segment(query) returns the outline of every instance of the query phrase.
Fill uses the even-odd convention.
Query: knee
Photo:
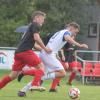
[[[62,73],[62,78],[66,76],[66,72],[64,70]]]
[[[43,63],[42,62],[39,64],[34,68],[39,69],[45,70],[43,69],[45,68]]]
[[[63,77],[67,76],[66,75],[66,72],[64,71]]]
[[[11,79],[12,80],[16,79],[16,76],[12,76],[11,74],[9,75]]]
[[[77,67],[76,67],[71,70],[76,73],[78,72],[78,71]]]
[[[11,77],[12,81],[13,80],[17,78],[18,73],[12,72],[8,75]]]

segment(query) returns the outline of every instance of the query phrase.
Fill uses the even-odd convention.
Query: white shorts
[[[47,54],[45,51],[41,51],[39,55],[41,59],[45,66],[46,71],[51,72],[60,70],[64,70],[63,66],[62,65],[58,59],[56,58],[56,54],[52,53],[51,54]]]

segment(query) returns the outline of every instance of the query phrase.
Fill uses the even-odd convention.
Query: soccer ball
[[[79,97],[80,95],[80,90],[79,89],[74,87],[75,88],[71,88],[68,93],[71,99],[75,99]]]

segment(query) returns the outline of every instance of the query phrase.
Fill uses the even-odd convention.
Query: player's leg
[[[57,86],[59,83],[61,79],[60,78],[57,78],[53,79],[49,92],[57,92],[56,87],[57,89]]]
[[[18,95],[21,96],[26,96],[26,92],[29,90],[35,90],[40,91],[44,91],[46,89],[43,87],[34,88],[36,87],[33,88],[32,86],[32,82],[29,83],[18,92]],[[55,78],[56,76],[55,74],[55,77],[52,76],[52,73],[54,74],[54,72],[52,72],[50,73],[49,74],[51,75],[47,76],[46,74],[46,79],[51,79]],[[60,79],[57,79],[55,85],[56,85]],[[59,73],[59,71],[55,72],[55,73]],[[62,74],[62,70],[61,73],[60,74]],[[57,75],[58,78],[58,74]],[[50,70],[49,69],[49,71],[50,71]],[[60,75],[60,76],[61,76],[62,75]],[[44,78],[44,80],[45,80],[45,79]],[[56,87],[57,86],[55,86],[55,87]]]
[[[52,68],[48,66],[45,68],[47,68],[46,71],[47,69],[47,74],[46,74],[42,77],[42,81],[50,79],[53,79],[52,86],[51,84],[50,92],[53,92],[51,91],[55,92],[56,90],[56,88],[59,82],[60,82],[60,78],[64,77],[66,74],[65,70],[64,69],[61,65],[58,64],[56,65],[61,67],[56,67],[52,69]],[[55,64],[56,64],[56,63],[55,62]]]
[[[13,67],[12,70],[12,72],[8,75],[6,75],[6,76],[1,79],[3,80],[0,80],[0,89],[6,86],[6,85],[17,77],[20,71],[24,65],[20,60],[18,60],[16,55],[15,54]]]
[[[31,86],[32,82],[30,82],[21,89],[20,90],[18,93],[18,96],[22,97],[26,96],[26,92],[29,91],[32,86],[32,84]]]
[[[43,54],[42,52],[40,56],[45,66],[45,70],[46,69],[50,71],[42,77],[43,80],[52,79],[57,78],[55,77],[61,78],[65,76],[66,74],[66,73],[62,65],[58,59],[56,58],[55,54],[46,54],[44,51]],[[51,74],[51,72],[52,72],[52,73]]]
[[[63,77],[64,74],[63,74],[64,73],[63,70],[59,70],[55,72],[50,72],[50,69],[48,74],[46,74],[42,77],[42,81],[44,81],[44,80],[48,80],[48,79],[54,79],[52,86],[51,86],[51,89],[50,92],[52,92],[52,90],[56,89],[57,84],[60,82],[60,78],[56,78],[56,77]],[[26,91],[30,90],[30,89],[35,90],[35,89],[33,89],[29,87],[33,86],[30,84],[30,86],[29,86],[29,84],[26,85],[24,88],[19,91],[18,95],[20,96],[21,95],[21,96],[24,96],[25,95]],[[38,91],[44,91],[45,89],[44,87],[37,88],[36,90],[38,90]],[[55,78],[55,79],[54,78]],[[29,89],[30,88],[30,89]],[[54,92],[54,91],[53,91]],[[24,93],[23,93],[24,92]]]
[[[75,61],[74,61],[70,63],[69,64],[71,71],[71,73],[68,80],[68,84],[71,85],[72,85],[72,81],[75,79],[76,75],[77,71],[78,73],[77,66],[77,65]]]
[[[37,76],[41,75],[41,73],[39,69],[34,68],[30,68],[30,69],[23,71],[18,75],[18,81],[20,82],[23,76],[29,75],[32,76]]]
[[[49,56],[45,55],[42,55],[42,59],[44,63],[45,61],[45,65],[49,65],[45,67],[48,68],[54,72],[50,72],[46,74],[42,77],[42,80],[51,79],[53,79],[57,77],[63,77],[67,74],[66,73],[63,68],[63,67],[59,61],[54,57],[53,56],[53,60],[50,54],[50,56],[48,55]],[[57,70],[56,71],[56,72],[53,71]],[[28,58],[29,58],[29,57],[28,56]],[[52,67],[49,67],[50,66]],[[38,73],[38,75],[39,75],[39,74]]]
[[[18,93],[18,97],[19,96],[23,97],[26,96],[26,92],[30,90],[30,89],[34,90],[35,90],[35,89],[33,89],[32,88],[32,81],[30,82],[21,89],[20,90]],[[51,90],[55,89],[56,87],[56,86],[60,80],[60,78],[55,78],[53,82],[53,87],[52,85]],[[42,91],[46,90],[42,87],[39,87],[38,89],[37,87],[36,90],[41,91]]]
[[[29,92],[27,91],[31,90],[34,91],[32,90],[39,91],[41,92],[47,90],[45,88],[41,86],[35,87],[33,89],[32,82],[33,81],[30,82],[21,89],[20,90],[19,92],[18,90],[18,96],[22,97],[26,96],[26,92]]]
[[[69,66],[68,62],[61,62],[61,63],[65,70],[66,72],[68,70]]]
[[[1,89],[6,86],[6,85],[17,77],[18,73],[17,71],[13,71],[8,75],[4,76],[0,81],[0,89]]]
[[[39,82],[40,84],[41,78],[44,74],[44,66],[40,59],[34,52],[30,50],[30,51],[25,52],[22,58],[24,62],[28,65],[32,67],[36,67],[33,69],[32,70],[32,74],[30,70],[29,76],[30,75],[33,75],[34,77],[34,79],[32,81],[32,87],[33,85],[35,89],[35,85],[36,87],[40,85]],[[28,73],[27,72],[27,74],[28,74]],[[19,76],[20,78],[20,75]]]
[[[63,66],[62,69],[54,69],[56,70],[52,69],[51,68],[52,72],[49,72],[45,74],[42,78],[43,81],[46,80],[50,79],[61,78],[65,77],[66,73],[64,69],[63,70]]]
[[[57,91],[56,88],[60,83],[61,78],[55,78],[52,82],[49,92],[56,92]],[[67,62],[64,62],[60,61],[66,72],[69,66]]]
[[[35,72],[36,69],[30,67],[26,70],[23,70],[18,76],[18,82],[20,82],[22,78],[23,77],[27,75],[34,76]]]
[[[54,79],[55,77],[62,77],[63,76],[63,74],[64,73],[63,70],[60,70],[55,72],[50,72],[50,73],[48,73],[43,76],[42,79],[44,81],[44,80],[48,80],[48,79]],[[35,86],[34,89],[30,88],[30,89],[32,89],[32,90],[45,91],[45,88],[41,86],[41,87],[39,87],[35,89]],[[56,79],[54,82],[54,83],[53,83],[54,85],[52,86],[53,88],[55,87],[56,88],[56,86],[60,80],[60,79]],[[31,72],[34,71],[33,69],[30,70],[29,71],[25,71],[25,73],[23,73],[23,75],[28,73],[27,72]],[[33,73],[31,74],[32,75]],[[33,84],[31,83],[31,84]],[[22,90],[24,90],[22,89]],[[27,87],[27,86],[26,86]],[[28,86],[29,87],[29,86]],[[23,91],[22,91],[23,92]]]

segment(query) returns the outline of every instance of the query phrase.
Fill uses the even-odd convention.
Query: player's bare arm
[[[41,51],[42,49],[35,41],[34,47],[35,49]]]
[[[33,37],[36,43],[43,49],[48,53],[52,52],[50,51],[52,50],[46,47],[45,46],[41,38],[40,39],[40,35],[37,33],[35,33]]]
[[[81,44],[75,41],[71,36],[67,35],[65,35],[64,38],[66,41],[79,47],[88,49],[88,45],[86,44]]]
[[[65,61],[64,50],[63,49],[59,50],[61,51],[62,60]]]

